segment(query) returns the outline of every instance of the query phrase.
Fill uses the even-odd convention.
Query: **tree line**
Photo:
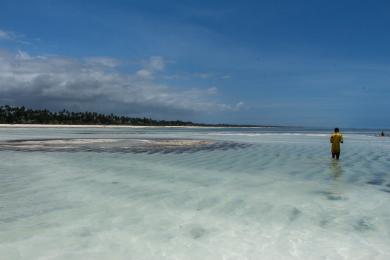
[[[143,118],[122,116],[111,114],[104,114],[93,112],[72,112],[65,109],[59,112],[52,112],[46,109],[31,109],[23,107],[14,106],[5,105],[0,107],[0,124],[47,124],[80,125],[124,125],[147,126],[219,126],[223,127],[242,126],[254,126],[252,125],[243,125],[221,124],[203,124],[177,120],[172,121],[160,120],[156,120],[144,117]]]

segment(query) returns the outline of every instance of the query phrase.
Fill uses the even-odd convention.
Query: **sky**
[[[47,108],[51,110],[92,111],[170,120],[178,119],[195,122],[326,127],[390,128],[390,1],[306,0],[286,1],[121,1],[117,0],[103,1],[42,0],[34,1],[0,0],[0,105],[22,105],[32,108]]]

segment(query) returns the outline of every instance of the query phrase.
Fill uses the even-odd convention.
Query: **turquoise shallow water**
[[[0,129],[0,234],[0,259],[309,259],[390,259],[390,138],[379,138],[368,132],[347,131],[340,161],[330,160],[329,132],[321,131],[258,129],[87,129]],[[209,140],[216,143],[200,147],[155,147],[131,148],[134,140],[161,140],[161,138],[176,139]],[[45,139],[61,141],[61,144],[32,146]],[[9,140],[36,140],[21,146],[10,144]]]

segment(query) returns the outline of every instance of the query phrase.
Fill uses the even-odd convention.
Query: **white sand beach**
[[[124,125],[76,125],[44,124],[0,124],[0,128],[197,128],[202,126],[146,126]]]

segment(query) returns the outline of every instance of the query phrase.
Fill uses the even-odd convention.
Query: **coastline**
[[[152,126],[130,125],[73,125],[39,124],[0,124],[0,129],[3,128],[216,128],[214,129],[223,128],[273,128],[276,126]]]

